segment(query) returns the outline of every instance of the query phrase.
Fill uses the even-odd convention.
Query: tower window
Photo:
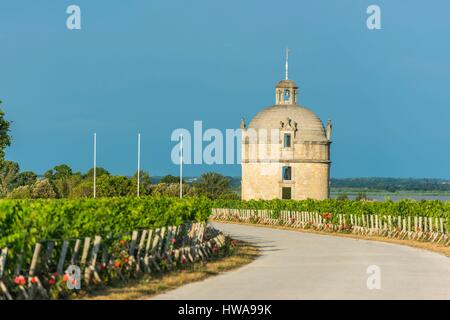
[[[283,166],[282,169],[282,179],[285,181],[289,181],[291,180],[291,176],[292,172],[290,171],[292,171],[290,166]]]
[[[286,133],[285,135],[284,133],[284,139],[283,146],[286,148],[290,148],[291,146],[291,134]]]
[[[289,187],[282,187],[282,199],[289,199],[293,198],[291,196],[291,188]]]
[[[286,89],[284,92],[284,101],[285,103],[289,103],[290,99],[290,90]]]

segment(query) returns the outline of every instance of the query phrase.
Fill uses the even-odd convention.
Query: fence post
[[[162,251],[165,239],[166,233],[166,227],[162,227],[160,231],[160,240],[159,242],[157,251],[159,256],[161,256]]]
[[[36,271],[39,261],[39,257],[42,249],[42,245],[40,243],[36,243],[35,249],[33,255],[29,270],[28,285],[28,286],[30,290],[30,298],[34,298],[35,295],[35,291],[33,286],[33,282],[37,285],[37,290],[43,297],[48,298],[47,294],[41,283],[40,278],[35,275],[37,270]]]
[[[151,252],[152,256],[153,255],[157,254],[157,251],[158,249],[161,236],[160,233],[161,233],[161,229],[159,228],[157,228],[154,233],[153,241],[150,252]]]
[[[5,248],[0,250],[1,251],[0,258],[0,292],[4,292],[3,293],[6,297],[8,300],[12,300],[12,297],[9,292],[6,286],[3,281],[3,277],[6,267],[6,263],[8,248]]]
[[[148,232],[147,242],[146,245],[144,257],[144,262],[145,270],[148,274],[149,273],[151,272],[150,265],[150,260],[149,262],[150,257],[149,256],[151,251],[153,247],[152,245],[152,241],[154,233],[153,234],[153,229],[149,229]]]
[[[80,239],[76,239],[73,252],[71,259],[71,264],[74,265],[75,265],[77,260],[78,260],[79,251],[81,243],[81,241]]]
[[[138,273],[141,269],[140,268],[142,251],[144,250],[145,241],[147,236],[147,230],[143,230],[141,236],[140,240],[136,257],[136,270]]]
[[[49,241],[47,244],[47,245],[44,262],[44,266],[47,271],[49,271],[53,251],[54,247],[54,243],[53,241]]]
[[[407,220],[408,226],[407,224],[408,231],[407,229],[408,233],[408,238],[412,237],[411,236],[411,216],[408,216],[408,222]]]
[[[6,264],[6,260],[7,256],[8,248],[5,248],[0,250],[1,254],[0,255],[0,280],[2,279],[4,272]]]
[[[85,267],[89,250],[91,238],[90,237],[86,237],[84,240],[83,251],[82,250],[82,255],[80,263],[81,267]]]
[[[129,254],[129,256],[132,258],[130,259],[134,259],[134,254],[136,246],[138,235],[138,231],[134,230],[132,233],[132,237],[130,245]]]
[[[97,272],[95,267],[97,259],[97,256],[100,248],[101,238],[100,236],[95,236],[91,254],[90,263],[89,267],[86,268],[85,273],[85,280],[87,285],[89,285],[91,279],[91,275],[93,275],[96,282],[100,284],[101,280]]]
[[[57,271],[58,275],[62,275],[63,271],[64,263],[68,248],[69,244],[69,241],[64,241],[62,247],[60,256],[57,267]]]
[[[159,258],[160,258],[159,247],[160,249],[161,237],[161,229],[159,228],[157,228],[154,233],[154,235],[151,248],[150,251],[151,256],[151,261],[155,268],[159,271],[161,270],[155,260],[157,256]],[[194,228],[194,224],[190,227]]]
[[[21,274],[21,272],[23,261],[23,249],[22,249],[17,258],[15,267],[14,272],[14,276],[17,276]]]

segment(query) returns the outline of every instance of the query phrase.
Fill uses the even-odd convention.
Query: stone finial
[[[242,117],[240,127],[240,129],[246,129],[246,124],[245,119],[246,118]]]
[[[297,131],[298,123],[294,121],[290,118],[288,117],[287,116],[286,121],[280,121],[280,128],[283,129]]]
[[[331,120],[328,120],[326,126],[326,138],[329,140],[331,140],[332,126]]]

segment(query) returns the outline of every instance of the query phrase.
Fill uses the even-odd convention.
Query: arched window
[[[291,179],[291,167],[289,166],[283,166],[282,169],[282,179],[285,181],[290,181]]]
[[[291,95],[291,94],[289,89],[285,89],[284,92],[284,101],[285,103],[289,103]]]
[[[283,143],[283,147],[286,148],[290,148],[291,146],[291,134],[289,133],[285,133],[284,136]]]

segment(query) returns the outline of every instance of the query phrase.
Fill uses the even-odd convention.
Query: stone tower
[[[275,105],[266,108],[259,112],[247,126],[244,119],[241,123],[242,135],[242,186],[242,200],[257,199],[325,199],[329,197],[331,125],[329,120],[325,129],[321,120],[308,108],[298,105],[299,89],[293,80],[288,79],[287,64],[286,59],[286,78],[278,83],[275,88]]]

